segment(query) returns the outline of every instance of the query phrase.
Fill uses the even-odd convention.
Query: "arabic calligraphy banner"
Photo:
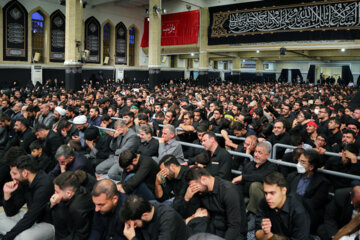
[[[276,1],[255,2],[217,7],[209,8],[210,16],[210,24],[208,33],[209,45],[260,42],[285,41],[324,40],[340,40],[360,38],[360,1],[351,0],[323,1]]]
[[[161,44],[162,46],[175,45],[193,44],[198,42],[199,25],[200,19],[199,10],[184,12],[179,13],[162,15],[162,23]],[[141,47],[149,47],[149,23],[146,17],[144,23],[144,33],[142,38]]]

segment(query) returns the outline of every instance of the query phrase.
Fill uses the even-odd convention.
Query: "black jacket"
[[[91,226],[94,207],[90,194],[85,188],[81,187],[69,201],[65,202],[61,202],[53,207],[51,211],[53,222],[55,229],[55,236],[57,240],[87,240],[89,235]]]
[[[318,235],[324,240],[329,240],[336,234],[338,230],[344,226],[349,223],[352,218],[354,207],[352,203],[350,192],[351,192],[351,188],[344,188],[346,189],[341,189],[335,192],[335,196],[331,201],[326,207],[325,211],[324,222],[318,229]]]
[[[49,176],[43,171],[39,171],[34,179],[30,185],[26,185],[20,184],[17,190],[13,192],[11,197],[8,201],[3,201],[4,210],[7,216],[12,216],[16,215],[26,202],[28,210],[24,217],[1,239],[10,240],[14,239],[17,235],[31,227],[35,222],[41,222],[45,219],[45,215],[47,203],[53,193],[54,189],[53,184]]]
[[[157,157],[158,155],[159,141],[153,138],[148,142],[143,143],[139,143],[138,147],[136,152],[139,154],[146,156],[153,157],[153,156]]]
[[[159,171],[159,167],[155,161],[150,157],[140,155],[137,166],[135,167],[134,171],[128,173],[124,171],[122,175],[122,186],[126,193],[128,194],[134,191],[137,186],[139,186],[140,183],[144,182],[151,191],[154,193],[156,176]],[[135,175],[131,177],[125,182],[125,178],[131,173],[135,173]]]
[[[219,146],[218,146],[215,151],[212,157],[210,151],[208,151],[210,162],[206,167],[206,168],[212,176],[218,176],[222,178],[227,180],[231,180],[231,176],[232,158],[230,154],[223,148]]]
[[[181,240],[188,239],[189,235],[189,232],[184,220],[182,218],[174,209],[169,206],[157,204],[153,204],[154,208],[155,208],[153,217],[151,221],[147,224],[145,228],[140,228],[141,234],[141,238],[137,235],[131,240],[137,240],[141,239],[148,240]]]
[[[117,240],[126,239],[123,235],[124,225],[120,220],[119,212],[122,204],[121,199],[120,201],[121,197],[119,195],[116,208],[114,210],[104,214],[102,214],[99,212],[95,212],[94,215],[91,231],[88,240]]]

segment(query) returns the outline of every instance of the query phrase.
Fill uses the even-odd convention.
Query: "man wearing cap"
[[[74,118],[73,123],[77,128],[79,132],[79,135],[77,136],[73,136],[72,139],[78,141],[80,141],[82,147],[84,148],[86,147],[85,136],[85,131],[87,128],[89,124],[88,125],[87,119],[85,115],[81,115]]]
[[[311,145],[311,146],[316,147],[315,142],[317,135],[318,135],[317,130],[318,125],[313,121],[309,121],[306,125],[306,130],[307,134],[308,135],[304,136],[305,140],[304,142]]]
[[[60,121],[66,113],[66,110],[61,107],[57,106],[56,108],[55,106],[54,112],[52,118],[53,116],[53,120],[54,122],[52,128],[55,131],[57,131],[57,128]]]

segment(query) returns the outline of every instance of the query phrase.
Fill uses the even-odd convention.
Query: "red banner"
[[[162,15],[162,24],[161,45],[163,46],[176,45],[193,44],[198,42],[199,26],[200,17],[199,14],[199,9],[194,11],[185,12],[170,14]],[[141,47],[149,47],[149,23],[146,17],[144,23],[144,33],[142,38]]]

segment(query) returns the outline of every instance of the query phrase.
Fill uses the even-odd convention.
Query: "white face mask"
[[[317,116],[319,112],[319,109],[314,109],[314,112]]]
[[[301,174],[304,174],[306,171],[305,167],[303,166],[298,162],[296,168],[297,166],[297,172]]]

